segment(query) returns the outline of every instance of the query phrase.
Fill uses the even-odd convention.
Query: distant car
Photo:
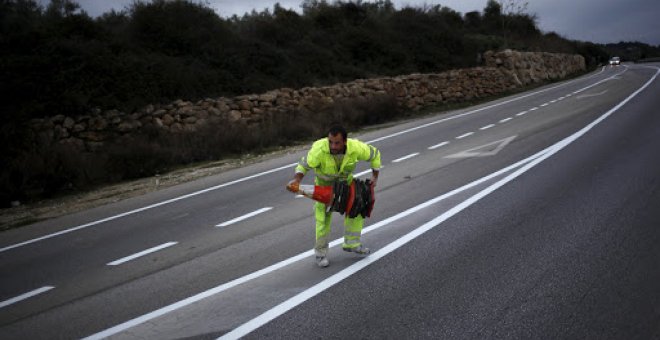
[[[620,58],[618,57],[612,57],[609,62],[609,63],[611,66],[620,65]]]

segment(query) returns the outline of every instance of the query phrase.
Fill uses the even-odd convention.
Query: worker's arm
[[[375,147],[369,144],[362,142],[358,141],[355,143],[353,143],[358,160],[370,162],[372,170],[372,181],[375,185],[377,182],[381,165],[381,158],[380,151]]]

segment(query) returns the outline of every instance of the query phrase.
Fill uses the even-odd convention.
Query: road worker
[[[307,172],[312,168],[315,173],[315,185],[325,186],[332,185],[336,181],[344,181],[351,185],[354,171],[358,161],[370,161],[372,172],[372,180],[374,187],[377,182],[381,163],[380,151],[374,147],[356,139],[348,138],[346,130],[340,125],[334,125],[329,129],[327,137],[314,142],[306,157],[302,158],[296,168],[294,178],[288,185],[299,184]],[[316,262],[319,267],[325,267],[329,266],[328,253],[332,212],[322,203],[316,201],[314,207],[316,223],[316,233],[315,254]],[[370,250],[361,244],[360,238],[365,217],[359,215],[354,218],[349,218],[347,213],[344,221],[345,231],[344,235],[343,250],[362,255],[370,254]]]

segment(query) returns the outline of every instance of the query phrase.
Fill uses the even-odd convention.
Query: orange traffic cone
[[[365,217],[370,217],[375,201],[374,188],[373,183],[368,180],[365,182],[355,178],[350,185],[344,182],[338,182],[331,186],[303,185],[294,180],[288,183],[286,187],[288,191],[299,194],[324,204],[329,207],[329,211],[335,211],[353,218],[359,214]]]
[[[304,185],[301,185],[296,182],[292,182],[287,185],[287,190],[304,196],[319,202],[329,205],[333,202],[334,197],[333,188],[332,186]]]

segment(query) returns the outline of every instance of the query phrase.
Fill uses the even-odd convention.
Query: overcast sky
[[[660,0],[528,0],[527,14],[536,14],[538,25],[543,32],[554,31],[562,36],[570,39],[600,43],[615,43],[621,41],[639,41],[654,45],[660,45]],[[205,0],[220,16],[228,17],[234,14],[241,15],[254,9],[260,11],[266,8],[272,9],[273,5],[278,2],[285,8],[289,8],[300,12],[300,0],[282,0],[278,1],[258,0],[254,1],[236,0]],[[462,13],[478,10],[482,12],[488,0],[446,0],[442,1],[392,0],[397,9],[407,5],[418,6],[425,4],[440,4]],[[119,11],[131,4],[134,0],[74,0],[91,16],[98,16],[113,9]],[[43,4],[47,4],[49,0],[39,0]],[[524,0],[514,0],[523,4]]]

